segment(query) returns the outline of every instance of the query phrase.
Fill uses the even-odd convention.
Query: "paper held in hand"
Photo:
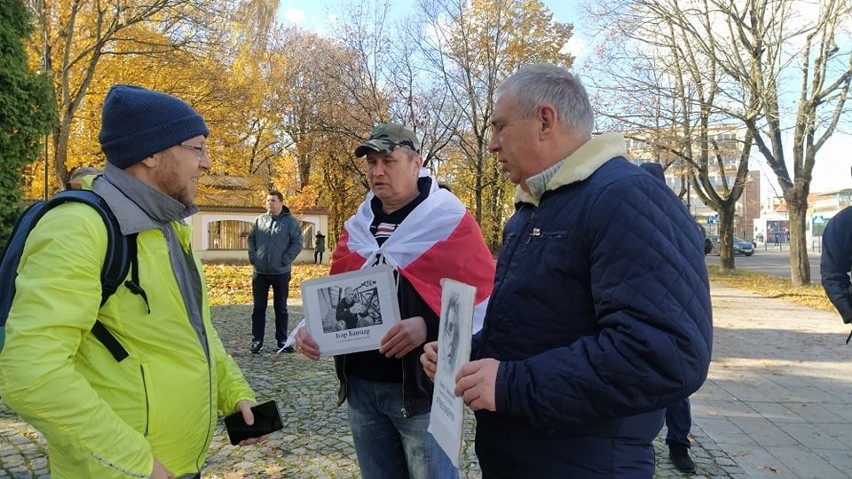
[[[463,399],[454,395],[455,378],[461,366],[469,360],[471,347],[472,325],[476,292],[475,287],[447,278],[441,280],[442,288],[442,299],[438,345],[438,359],[434,387],[433,399],[428,430],[435,438],[438,443],[458,469],[461,455],[464,409]]]
[[[306,281],[301,284],[301,289],[304,308],[305,322],[308,332],[318,345],[322,356],[336,355],[378,349],[382,338],[392,326],[400,321],[400,316],[392,267],[383,265]]]

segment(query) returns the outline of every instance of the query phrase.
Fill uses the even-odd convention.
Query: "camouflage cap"
[[[399,124],[391,123],[383,123],[375,126],[369,138],[361,145],[356,148],[354,152],[356,158],[366,155],[369,150],[381,153],[393,152],[398,147],[407,147],[419,154],[419,144],[415,133]]]

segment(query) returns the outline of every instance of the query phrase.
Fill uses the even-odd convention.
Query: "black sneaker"
[[[695,464],[689,454],[689,448],[682,444],[669,444],[669,457],[674,465],[680,472],[687,473],[691,473],[695,471]]]
[[[288,346],[284,348],[283,347],[283,352],[290,354],[295,352],[295,350],[293,346]]]
[[[253,341],[251,347],[251,353],[254,354],[259,354],[263,349],[262,343],[258,341]]]

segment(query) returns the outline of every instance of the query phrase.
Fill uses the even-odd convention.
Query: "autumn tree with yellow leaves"
[[[37,29],[30,38],[30,62],[49,72],[55,87],[60,122],[49,139],[50,192],[62,187],[74,166],[104,166],[97,138],[103,97],[114,83],[132,83],[177,95],[198,110],[209,124],[213,178],[246,182],[259,194],[272,187],[284,192],[292,209],[322,206],[331,211],[329,242],[369,191],[363,159],[353,158],[352,150],[378,122],[397,121],[410,127],[421,137],[423,154],[433,171],[467,203],[481,222],[492,247],[497,248],[502,222],[511,210],[511,190],[487,146],[493,92],[499,82],[523,63],[549,60],[569,67],[572,59],[563,48],[571,34],[571,26],[557,23],[541,2],[513,0],[419,0],[415,14],[395,23],[391,3],[376,0],[339,5],[338,20],[328,37],[282,25],[274,19],[280,2],[269,0],[207,2],[202,0],[30,0]],[[26,174],[27,196],[40,196],[42,162],[34,162]],[[217,201],[215,181],[199,185],[200,201]],[[257,198],[227,198],[245,205]]]
[[[553,16],[541,2],[520,0],[418,0],[418,20],[423,31],[422,54],[428,69],[443,81],[454,109],[461,117],[454,127],[452,144],[456,159],[464,165],[453,168],[457,194],[471,197],[471,208],[475,218],[479,221],[489,247],[496,250],[500,243],[500,233],[508,212],[512,192],[494,157],[488,150],[494,93],[501,81],[522,65],[546,61],[566,67],[571,67],[574,58],[564,48],[572,33],[573,26],[554,21]]]
[[[167,55],[177,50],[185,49],[202,40],[200,21],[206,12],[206,2],[200,0],[100,1],[74,0],[30,0],[29,6],[34,15],[35,32],[31,37],[31,63],[38,64],[53,81],[59,121],[51,136],[49,165],[54,179],[47,189],[54,190],[67,182],[69,168],[81,163],[77,158],[69,157],[69,153],[76,153],[70,146],[82,146],[79,152],[85,159],[93,141],[90,123],[99,121],[91,108],[82,115],[81,111],[91,99],[88,94],[92,88],[101,88],[101,80],[108,77],[103,74],[103,61],[122,57],[129,67],[134,60],[149,57],[168,59]],[[137,67],[122,81],[129,82],[145,71]]]

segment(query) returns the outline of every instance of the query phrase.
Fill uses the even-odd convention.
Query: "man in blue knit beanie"
[[[84,203],[68,202],[49,210],[31,231],[21,258],[15,299],[6,326],[8,336],[0,361],[0,388],[4,402],[46,436],[52,478],[198,478],[216,429],[218,414],[241,413],[245,422],[252,425],[255,395],[232,358],[226,352],[210,320],[209,304],[202,268],[191,247],[192,231],[184,220],[198,210],[194,205],[197,179],[211,168],[206,142],[209,131],[199,113],[177,97],[135,86],[115,85],[104,99],[100,140],[107,162],[103,175],[96,178],[91,187],[115,215],[121,231],[137,249],[127,279],[101,307],[101,272],[108,249],[106,228],[98,212]],[[115,344],[99,339],[103,328],[126,354],[114,356]],[[243,440],[242,444],[262,442],[267,436]],[[91,335],[97,321],[99,332]]]
[[[105,97],[102,114],[102,126],[99,139],[108,163],[142,179],[164,193],[189,208],[193,203],[197,178],[211,167],[205,144],[209,131],[202,117],[182,100],[167,94],[129,85],[115,85]],[[196,162],[169,161],[176,155],[180,157],[194,154]],[[154,171],[154,163],[160,163],[166,167]],[[164,158],[168,161],[156,161]]]

